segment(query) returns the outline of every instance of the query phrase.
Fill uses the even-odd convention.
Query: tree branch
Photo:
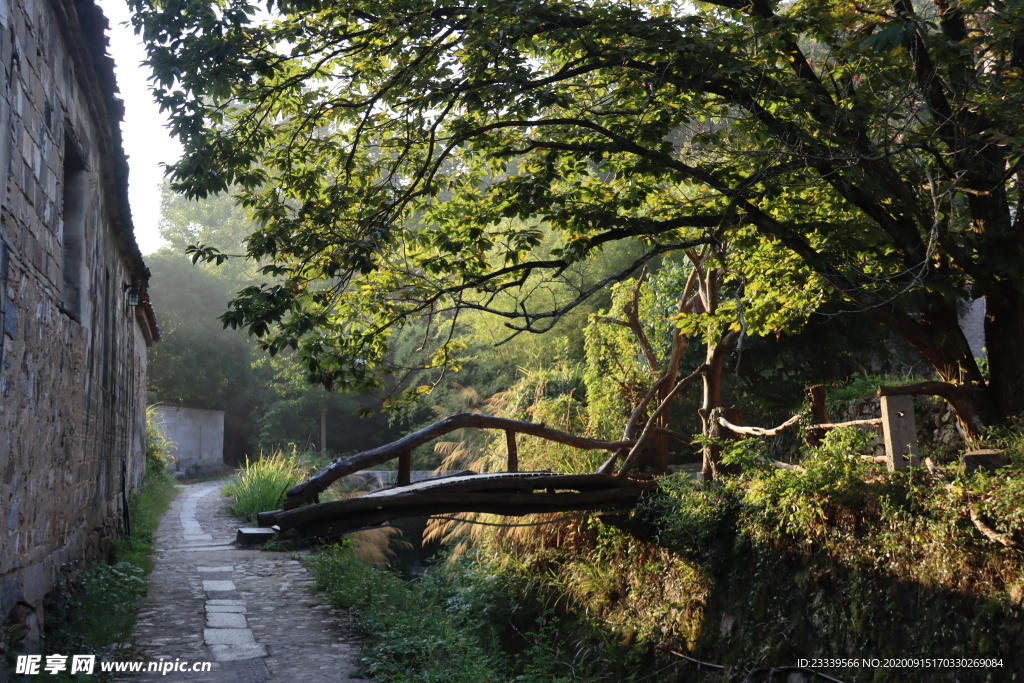
[[[721,416],[718,417],[719,424],[733,432],[739,434],[746,434],[754,436],[775,436],[792,426],[809,413],[805,412],[794,416],[788,420],[774,428],[769,429],[757,427],[734,425]]]
[[[951,383],[935,381],[930,381],[911,385],[895,386],[879,386],[877,390],[877,396],[918,395],[932,395],[941,397],[947,400],[953,399],[960,392],[960,386]]]
[[[696,379],[704,375],[710,366],[705,363],[700,366],[691,374],[679,381],[666,396],[648,420],[640,436],[633,445],[619,471],[618,476],[623,477],[629,472],[649,436],[655,431],[657,418],[666,409],[677,394]]]

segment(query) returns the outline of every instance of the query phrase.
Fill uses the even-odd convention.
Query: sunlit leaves
[[[240,293],[225,321],[259,335],[270,350],[297,347],[314,379],[326,385],[373,383],[394,367],[387,340],[413,319],[453,325],[459,309],[485,309],[503,317],[514,330],[542,331],[574,305],[572,295],[537,303],[536,282],[558,282],[559,292],[584,291],[568,274],[613,239],[634,239],[652,252],[698,238],[721,247],[724,286],[742,295],[722,298],[720,314],[755,334],[797,326],[828,285],[861,308],[878,308],[911,292],[921,310],[949,304],[966,282],[1019,276],[1020,246],[994,249],[975,237],[982,212],[996,232],[1010,229],[1008,190],[1022,146],[1021,13],[967,3],[956,9],[983,18],[958,34],[957,16],[901,5],[803,0],[776,9],[603,2],[581,4],[528,0],[441,5],[425,0],[273,3],[268,13],[246,0],[134,0],[135,20],[149,48],[157,95],[186,151],[170,173],[174,188],[196,197],[233,188],[257,224],[246,249],[276,281]],[[219,262],[223,255],[200,245],[194,257]]]

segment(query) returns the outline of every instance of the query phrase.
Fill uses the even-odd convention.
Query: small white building
[[[224,452],[224,411],[161,405],[157,407],[158,423],[166,436],[174,442],[171,451],[175,459],[172,470],[177,477],[198,476],[222,472],[224,468],[223,456]]]

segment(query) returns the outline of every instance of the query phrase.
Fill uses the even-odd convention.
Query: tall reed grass
[[[281,508],[287,490],[307,478],[315,468],[317,464],[314,456],[293,450],[289,455],[280,450],[251,461],[247,457],[244,469],[232,477],[222,491],[235,502],[229,506],[231,512],[245,518],[251,522],[255,522],[257,513]]]

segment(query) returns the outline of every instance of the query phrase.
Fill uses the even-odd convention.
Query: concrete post
[[[905,467],[904,456],[909,457],[911,466],[919,465],[919,453],[913,407],[913,397],[904,395],[881,396],[881,406],[884,438],[888,467],[891,472]]]

